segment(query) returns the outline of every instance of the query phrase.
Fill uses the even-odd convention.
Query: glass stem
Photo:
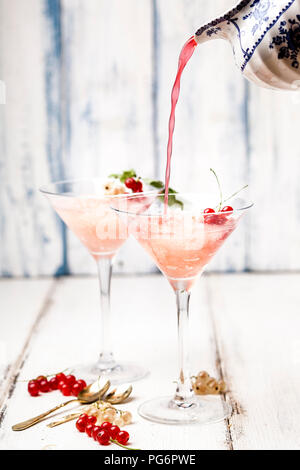
[[[100,291],[101,315],[101,350],[99,359],[97,365],[98,368],[104,370],[113,368],[116,364],[113,355],[111,344],[111,327],[110,296],[110,292],[112,269],[112,259],[109,257],[100,257],[96,260],[97,266]]]
[[[192,385],[189,368],[189,354],[188,350],[189,340],[189,308],[190,292],[184,289],[175,290],[177,304],[178,332],[179,356],[179,376],[174,400],[177,406],[191,406],[190,398],[192,397],[193,393]]]

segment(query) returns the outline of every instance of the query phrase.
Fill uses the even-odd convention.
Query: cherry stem
[[[243,190],[247,188],[248,186],[248,184],[247,184],[234,193],[229,197],[228,197],[223,201],[224,203],[231,199]]]
[[[120,443],[117,440],[110,438],[110,441],[123,448],[129,450],[140,450],[142,449],[132,448],[131,448]]]
[[[223,201],[223,196],[221,187],[219,179],[215,171],[211,168],[210,169],[210,170],[214,175],[217,181],[218,186],[219,188],[220,198],[220,202],[218,207],[218,211],[220,211],[222,207]]]

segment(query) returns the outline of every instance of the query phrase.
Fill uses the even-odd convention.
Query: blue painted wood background
[[[77,240],[58,219],[38,191],[39,186],[51,180],[94,175],[101,176],[133,166],[140,174],[163,178],[166,153],[167,129],[171,88],[177,65],[178,54],[184,42],[199,26],[232,6],[235,0],[7,0],[0,0],[0,77],[6,88],[6,104],[0,104],[0,271],[2,276],[33,276],[37,275],[96,272],[92,260]],[[184,75],[181,98],[178,106],[172,172],[172,186],[179,188],[209,189],[215,184],[209,173],[211,165],[220,174],[225,192],[231,192],[248,182],[256,206],[211,264],[210,269],[224,271],[263,270],[298,270],[300,266],[300,198],[299,95],[276,93],[254,87],[242,78],[235,67],[230,46],[223,41],[213,41],[198,48]],[[116,270],[123,272],[148,272],[154,269],[152,262],[131,239],[121,250],[116,263]]]

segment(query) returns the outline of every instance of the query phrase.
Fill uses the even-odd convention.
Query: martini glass
[[[234,211],[204,214],[204,209],[208,207],[217,207],[218,203],[212,195],[190,194],[179,194],[175,198],[169,194],[169,206],[164,205],[164,195],[156,195],[153,199],[151,205],[145,205],[145,198],[141,196],[126,196],[113,202],[112,207],[129,227],[129,231],[138,241],[150,255],[169,282],[175,293],[177,305],[178,338],[179,348],[179,376],[174,397],[160,397],[152,399],[142,404],[139,408],[139,413],[142,417],[155,422],[170,424],[207,423],[217,422],[231,415],[231,407],[225,400],[221,401],[218,397],[196,397],[193,392],[189,368],[188,349],[189,339],[188,330],[190,293],[195,281],[202,273],[209,262],[228,237],[236,228],[242,216],[252,204],[236,198],[231,204]]]
[[[100,337],[101,351],[97,362],[93,364],[79,365],[74,367],[76,373],[85,378],[93,380],[101,375],[105,375],[112,383],[123,383],[138,380],[147,375],[147,370],[136,364],[115,361],[111,343],[110,318],[110,290],[113,260],[118,250],[128,237],[127,228],[110,208],[111,202],[121,196],[117,195],[104,195],[104,181],[100,179],[89,179],[87,180],[74,180],[57,182],[41,188],[41,192],[48,198],[53,208],[73,233],[77,236],[96,262],[100,287],[101,317]]]

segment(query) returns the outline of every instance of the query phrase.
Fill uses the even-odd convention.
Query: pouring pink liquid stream
[[[193,36],[185,43],[181,51],[179,58],[178,64],[178,68],[174,84],[172,89],[171,98],[171,109],[169,121],[169,132],[167,150],[167,160],[165,176],[165,196],[164,200],[165,204],[165,210],[167,209],[169,188],[170,172],[171,161],[173,141],[173,136],[175,124],[175,114],[176,106],[178,101],[180,90],[180,86],[181,76],[184,69],[187,63],[190,59],[194,51],[197,44]]]

